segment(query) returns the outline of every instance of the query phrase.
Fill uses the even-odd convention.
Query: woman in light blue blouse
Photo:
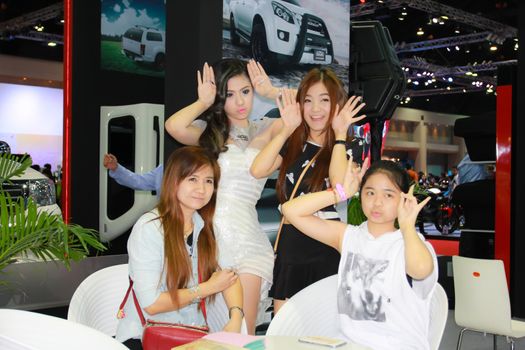
[[[205,320],[198,306],[202,298],[212,299],[221,291],[229,309],[230,318],[223,330],[239,333],[243,317],[242,302],[242,288],[235,272],[227,269],[220,269],[212,221],[215,208],[216,192],[220,174],[219,167],[215,159],[200,147],[183,147],[173,152],[166,165],[160,200],[156,209],[143,215],[134,226],[128,241],[129,267],[129,274],[134,283],[133,287],[145,317],[157,321],[195,325],[205,325]],[[143,329],[132,299],[129,298],[124,309],[125,317],[120,320],[116,338],[132,346],[138,345]]]

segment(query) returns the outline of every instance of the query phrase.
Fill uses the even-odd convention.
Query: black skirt
[[[296,229],[293,225],[285,224],[282,230],[278,246],[273,275],[273,285],[269,295],[276,299],[283,300],[291,297],[304,288],[324,278],[337,273],[340,259],[340,255],[337,250],[307,236]]]

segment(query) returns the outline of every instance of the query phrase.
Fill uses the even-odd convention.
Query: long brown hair
[[[300,103],[302,116],[304,112],[304,101],[307,93],[311,86],[319,82],[323,83],[327,90],[330,98],[330,114],[329,119],[323,131],[326,135],[319,155],[314,166],[311,170],[311,177],[303,180],[308,186],[309,191],[313,192],[321,190],[325,179],[328,175],[332,149],[335,141],[335,135],[331,126],[335,111],[336,104],[341,108],[347,100],[347,94],[341,81],[332,70],[323,67],[310,70],[302,80],[299,86],[296,99]],[[287,142],[287,149],[281,164],[276,188],[278,197],[281,203],[286,202],[286,173],[291,165],[297,160],[309,136],[310,128],[303,118],[301,125],[292,133]]]
[[[177,149],[170,156],[165,166],[160,199],[158,206],[159,217],[164,233],[164,250],[167,288],[174,303],[178,305],[177,290],[186,287],[192,275],[192,268],[191,261],[188,255],[184,239],[184,218],[180,203],[177,197],[180,183],[186,178],[203,167],[208,166],[212,168],[214,180],[214,192],[209,202],[198,211],[204,222],[204,226],[199,235],[197,246],[199,271],[202,281],[207,281],[218,267],[217,256],[217,250],[212,221],[215,210],[217,188],[220,176],[219,166],[214,156],[201,147],[189,146]]]

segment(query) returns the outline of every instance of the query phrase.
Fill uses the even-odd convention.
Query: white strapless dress
[[[214,228],[220,256],[224,257],[233,262],[234,266],[238,273],[250,273],[262,277],[261,296],[261,302],[259,306],[258,325],[262,320],[264,313],[271,301],[268,294],[273,278],[274,253],[268,238],[260,226],[255,206],[261,194],[267,178],[256,179],[249,172],[250,167],[259,150],[250,147],[244,150],[235,144],[227,144],[228,150],[220,154],[218,161],[221,171],[221,176],[218,188],[216,208],[214,219]]]

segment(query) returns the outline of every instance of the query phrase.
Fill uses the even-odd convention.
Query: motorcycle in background
[[[420,186],[420,191],[416,195],[419,202],[428,196],[432,199],[423,207],[418,216],[417,224],[419,228],[420,233],[425,234],[424,223],[427,222],[432,222],[438,231],[443,235],[447,235],[462,227],[464,223],[464,218],[461,206],[452,202],[450,193],[448,191],[448,181],[441,181],[436,186],[427,188],[424,186]]]

